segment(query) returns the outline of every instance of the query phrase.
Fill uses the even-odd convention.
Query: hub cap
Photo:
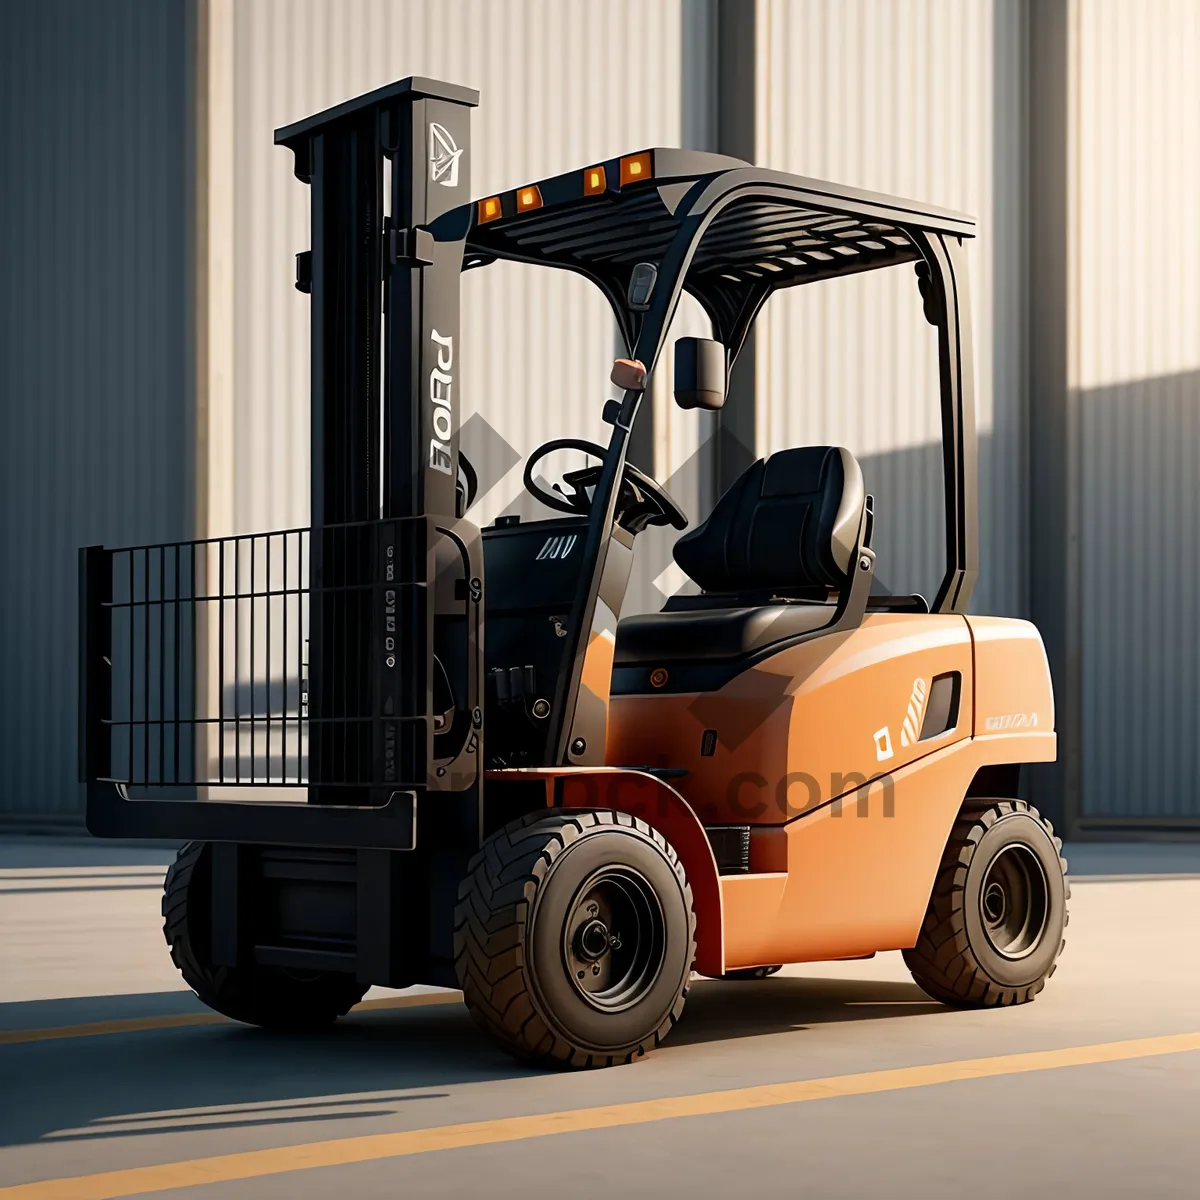
[[[1049,892],[1045,872],[1038,857],[1029,847],[1018,842],[1003,848],[988,867],[981,886],[979,905],[984,932],[992,948],[1003,957],[1012,960],[1024,959],[1038,947],[1046,928],[1049,910]]]
[[[618,866],[602,868],[583,882],[568,912],[563,931],[564,966],[577,992],[592,1007],[607,1013],[629,1008],[643,998],[655,984],[661,972],[665,950],[665,921],[659,901],[647,880],[632,868]]]

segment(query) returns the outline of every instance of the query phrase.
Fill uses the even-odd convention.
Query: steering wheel
[[[535,450],[525,465],[523,480],[526,490],[549,508],[572,515],[587,515],[590,511],[594,490],[600,479],[602,464],[592,465],[562,474],[562,481],[571,489],[568,493],[556,482],[547,491],[533,476],[534,467],[544,458],[555,451],[569,449],[603,460],[608,452],[597,443],[576,438],[563,438],[547,441]],[[680,530],[687,528],[688,518],[661,485],[631,463],[626,461],[616,508],[616,521],[635,535],[651,525],[669,525]]]

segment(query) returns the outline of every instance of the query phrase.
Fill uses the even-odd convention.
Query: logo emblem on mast
[[[429,127],[430,143],[430,181],[453,189],[458,185],[459,163],[464,150],[457,147],[449,131],[436,122],[431,122]]]

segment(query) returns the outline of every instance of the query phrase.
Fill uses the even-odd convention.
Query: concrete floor
[[[587,1074],[542,1073],[518,1066],[483,1041],[457,1003],[358,1011],[328,1034],[309,1039],[271,1036],[228,1023],[18,1041],[3,1032],[203,1012],[170,966],[161,940],[158,889],[170,851],[9,840],[0,853],[0,1196],[64,1199],[81,1194],[69,1177],[281,1147],[303,1154],[310,1143],[611,1105],[875,1071],[1179,1034],[1200,1034],[1200,846],[1070,847],[1074,893],[1066,954],[1047,990],[1032,1006],[991,1012],[954,1012],[932,1003],[911,983],[898,954],[860,963],[816,964],[755,984],[696,983],[681,1027],[657,1054],[634,1066]],[[756,1194],[812,1197],[1195,1196],[1200,1160],[1194,1115],[1200,1111],[1200,1050],[820,1099],[648,1123],[619,1116],[614,1127],[357,1162],[186,1187],[188,1197],[445,1196],[523,1197],[545,1189],[580,1197]],[[204,1177],[189,1165],[143,1180],[123,1173],[87,1195],[166,1194]],[[9,1189],[38,1180],[59,1181],[37,1191]]]

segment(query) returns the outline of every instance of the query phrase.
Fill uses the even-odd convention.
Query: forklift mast
[[[478,104],[477,91],[435,81],[411,77],[276,131],[275,142],[293,150],[296,176],[310,188],[311,248],[297,255],[297,285],[311,300],[311,572],[315,591],[335,575],[349,586],[371,584],[374,554],[395,554],[392,521],[455,520],[458,470],[459,278],[466,239],[428,231],[430,222],[470,198],[470,109]],[[400,630],[397,612],[384,611],[382,646],[372,632],[382,614],[345,605],[339,592],[327,592],[310,609],[309,658],[310,778],[321,780],[355,732],[321,722],[338,699],[383,722],[367,728],[376,779],[387,781],[403,728],[388,718],[420,703],[413,690],[432,694],[438,618],[435,576],[440,569],[478,581],[479,571],[460,572],[436,550],[437,526],[426,524],[433,543],[419,538],[414,549],[428,561],[411,566],[430,599],[421,629]],[[382,519],[384,543],[319,530]],[[355,804],[351,789],[318,783],[310,788],[310,803]],[[426,746],[411,749],[427,762],[436,755],[426,728]],[[464,677],[450,687],[457,697],[472,689]]]
[[[458,445],[460,372],[459,287],[466,231],[428,225],[470,199],[470,88],[410,77],[276,131],[275,142],[293,151],[295,173],[311,192],[311,245],[296,258],[296,286],[311,303],[311,528],[127,549],[92,547],[81,550],[81,777],[88,786],[88,828],[100,835],[413,850],[417,807],[427,791],[442,794],[421,813],[426,852],[453,846],[456,857],[478,845],[482,802],[482,548],[478,528],[460,518]],[[199,788],[307,786],[306,802],[214,799]]]

